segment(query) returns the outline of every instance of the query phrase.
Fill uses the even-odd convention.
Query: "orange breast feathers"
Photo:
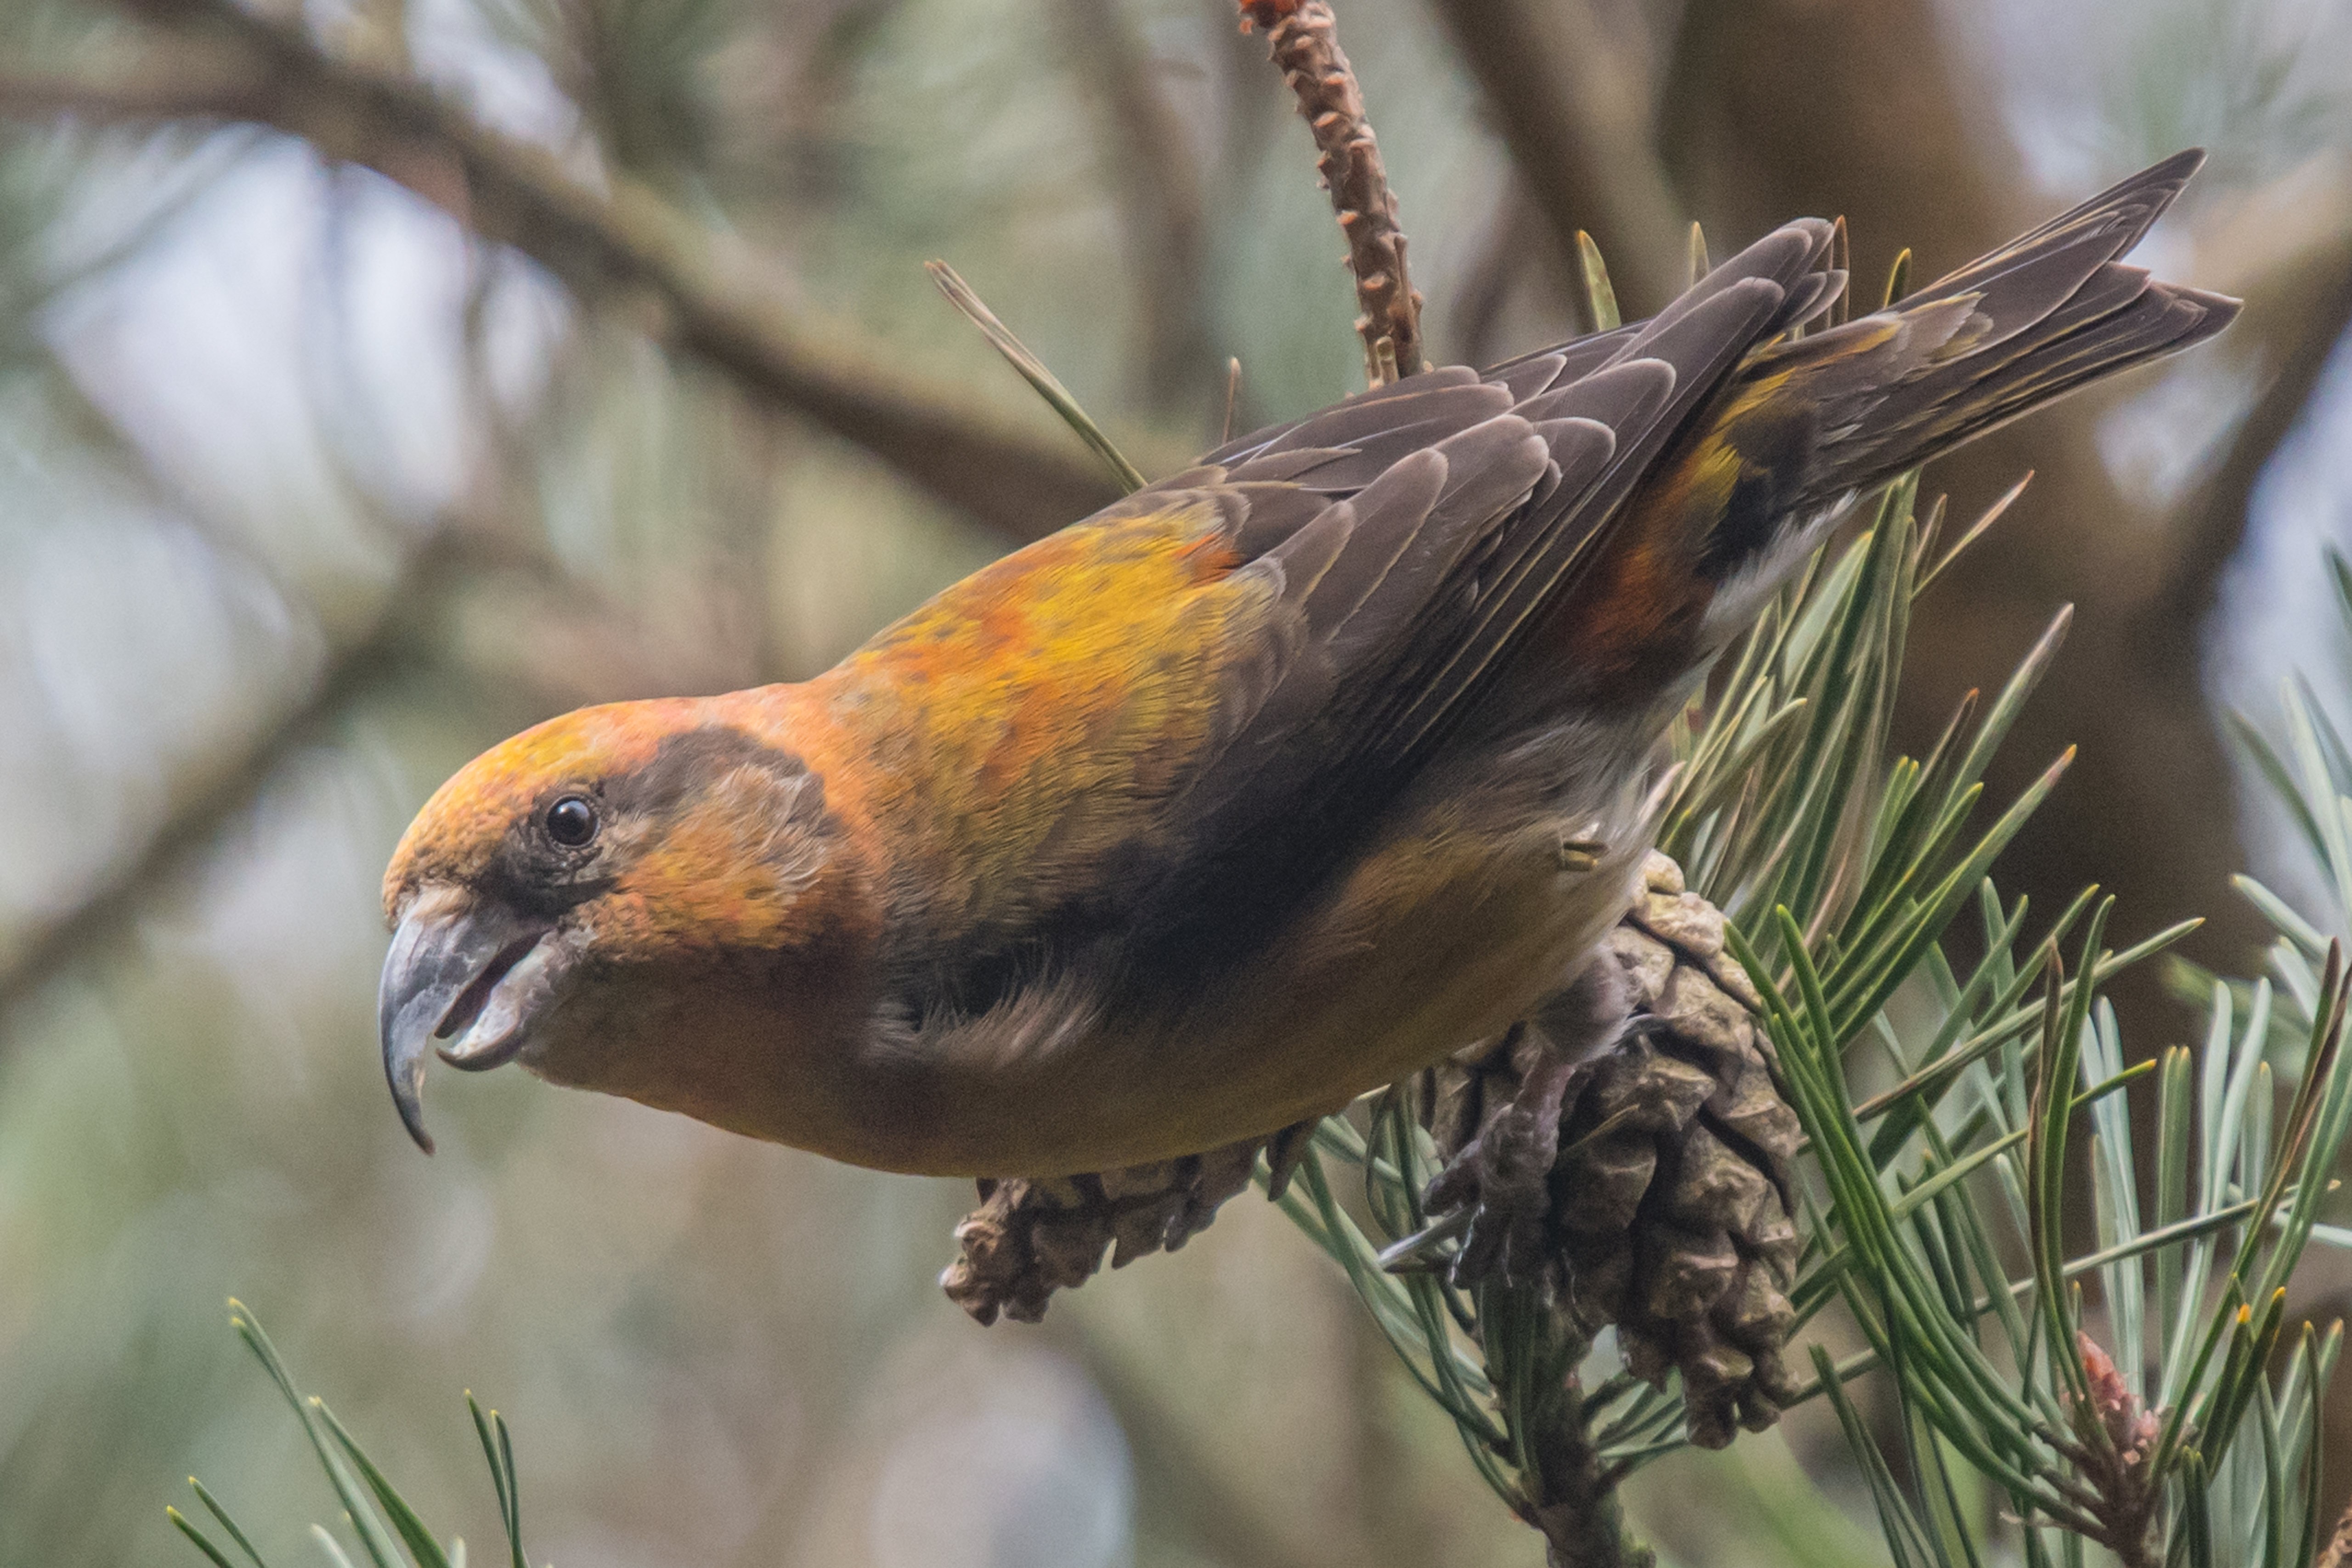
[[[1167,804],[1193,777],[1229,727],[1227,694],[1239,666],[1263,649],[1276,608],[1272,588],[1256,574],[1242,573],[1213,507],[1181,505],[1079,525],[1029,546],[957,584],[884,632],[804,691],[853,756],[844,780],[827,766],[828,792],[890,848],[892,888],[939,937],[1014,931],[1125,862],[1149,856],[1168,836]]]

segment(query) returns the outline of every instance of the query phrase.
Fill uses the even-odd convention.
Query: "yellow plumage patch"
[[[1254,643],[1269,590],[1232,574],[1236,561],[1213,508],[1197,505],[1087,523],[1044,540],[963,581],[890,628],[812,686],[811,697],[866,738],[863,812],[891,842],[905,882],[922,888],[944,931],[971,931],[1024,919],[1024,900],[1054,896],[1058,866],[1095,873],[1123,848],[1139,849],[1157,816],[1148,808],[1185,784],[1217,730],[1220,669]]]

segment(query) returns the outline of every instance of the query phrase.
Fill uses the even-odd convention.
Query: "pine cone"
[[[1257,1155],[1266,1150],[1276,1178],[1276,1193],[1305,1149],[1313,1124],[1301,1123],[1266,1139],[1250,1140],[1199,1155],[1071,1177],[983,1179],[978,1184],[982,1206],[960,1222],[954,1232],[962,1254],[940,1277],[943,1291],[984,1326],[1003,1315],[1018,1321],[1039,1321],[1055,1289],[1080,1286],[1098,1270],[1108,1247],[1114,1268],[1160,1250],[1174,1251],[1209,1225],[1220,1206],[1248,1185]]]
[[[1621,966],[1637,1025],[1623,1040],[1579,1071],[1559,1123],[1561,1152],[1550,1176],[1549,1238],[1560,1261],[1562,1300],[1585,1333],[1614,1323],[1630,1369],[1655,1385],[1672,1367],[1682,1371],[1691,1440],[1712,1448],[1729,1443],[1734,1421],[1758,1431],[1772,1425],[1796,1385],[1781,1358],[1794,1312],[1786,1297],[1798,1254],[1788,1170],[1801,1131],[1774,1083],[1766,1041],[1752,1020],[1757,999],[1745,973],[1725,950],[1723,915],[1685,887],[1674,861],[1654,852],[1643,865],[1644,890],[1608,940],[1604,959]],[[1462,1054],[1435,1070],[1431,1131],[1449,1159],[1507,1103],[1546,1044],[1527,1026]]]

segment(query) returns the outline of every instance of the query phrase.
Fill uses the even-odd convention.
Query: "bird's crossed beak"
[[[528,1041],[531,1023],[552,990],[562,956],[551,921],[521,915],[449,886],[426,886],[412,899],[400,919],[383,973],[379,996],[379,1021],[384,1069],[396,1107],[411,1136],[429,1154],[436,1146],[423,1126],[420,1097],[429,1047],[453,1067],[483,1071],[512,1060]]]

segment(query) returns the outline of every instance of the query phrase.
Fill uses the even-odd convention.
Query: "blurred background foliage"
[[[1237,1201],[1198,1245],[1069,1297],[1044,1330],[975,1329],[932,1289],[965,1187],[866,1173],[510,1076],[441,1085],[441,1157],[419,1158],[385,1107],[372,1036],[379,869],[400,826],[455,764],[519,725],[579,702],[811,674],[935,587],[1112,492],[1083,451],[932,289],[920,263],[946,257],[1152,472],[1217,438],[1229,354],[1241,358],[1240,426],[1336,399],[1361,373],[1338,240],[1281,87],[1224,0],[330,0],[256,21],[221,0],[0,0],[0,1563],[184,1561],[160,1506],[195,1468],[278,1559],[323,1511],[297,1428],[219,1324],[222,1298],[241,1294],[430,1519],[497,1539],[458,1393],[470,1386],[516,1421],[534,1555],[564,1564],[1221,1565],[1529,1562],[1535,1543],[1491,1502],[1333,1270],[1265,1205]],[[2341,694],[2318,545],[2352,531],[2352,12],[2333,0],[1346,0],[1340,14],[1398,192],[1439,359],[1493,359],[1576,330],[1567,233],[1596,234],[1630,315],[1670,291],[1694,217],[1721,252],[1795,212],[1845,213],[1864,280],[1910,245],[1930,276],[2108,179],[2192,141],[2217,160],[2147,249],[2170,275],[2250,296],[2244,322],[2212,350],[1990,439],[1927,477],[1966,516],[2034,467],[2035,489],[1921,605],[1908,701],[1914,747],[1965,687],[2001,677],[2063,598],[2081,604],[2073,642],[2007,752],[2019,775],[2074,741],[2084,758],[1998,873],[2051,910],[2094,879],[2120,894],[2123,939],[2200,913],[2200,961],[2246,973],[2263,929],[2225,880],[2250,867],[2325,927],[2341,921],[2236,772],[2214,716],[2228,704],[2264,716],[2291,666]],[[1880,1561],[1834,1423],[1815,1408],[1773,1437],[1660,1463],[1630,1489],[1643,1531],[1686,1564]],[[2186,1036],[2160,994],[2117,991],[2145,1046]],[[2292,1310],[2341,1308],[2352,1274],[2322,1253]],[[1802,1465],[1853,1515],[1825,1515],[1786,1479]],[[2330,1447],[2352,1456],[2352,1394],[2338,1389]]]

